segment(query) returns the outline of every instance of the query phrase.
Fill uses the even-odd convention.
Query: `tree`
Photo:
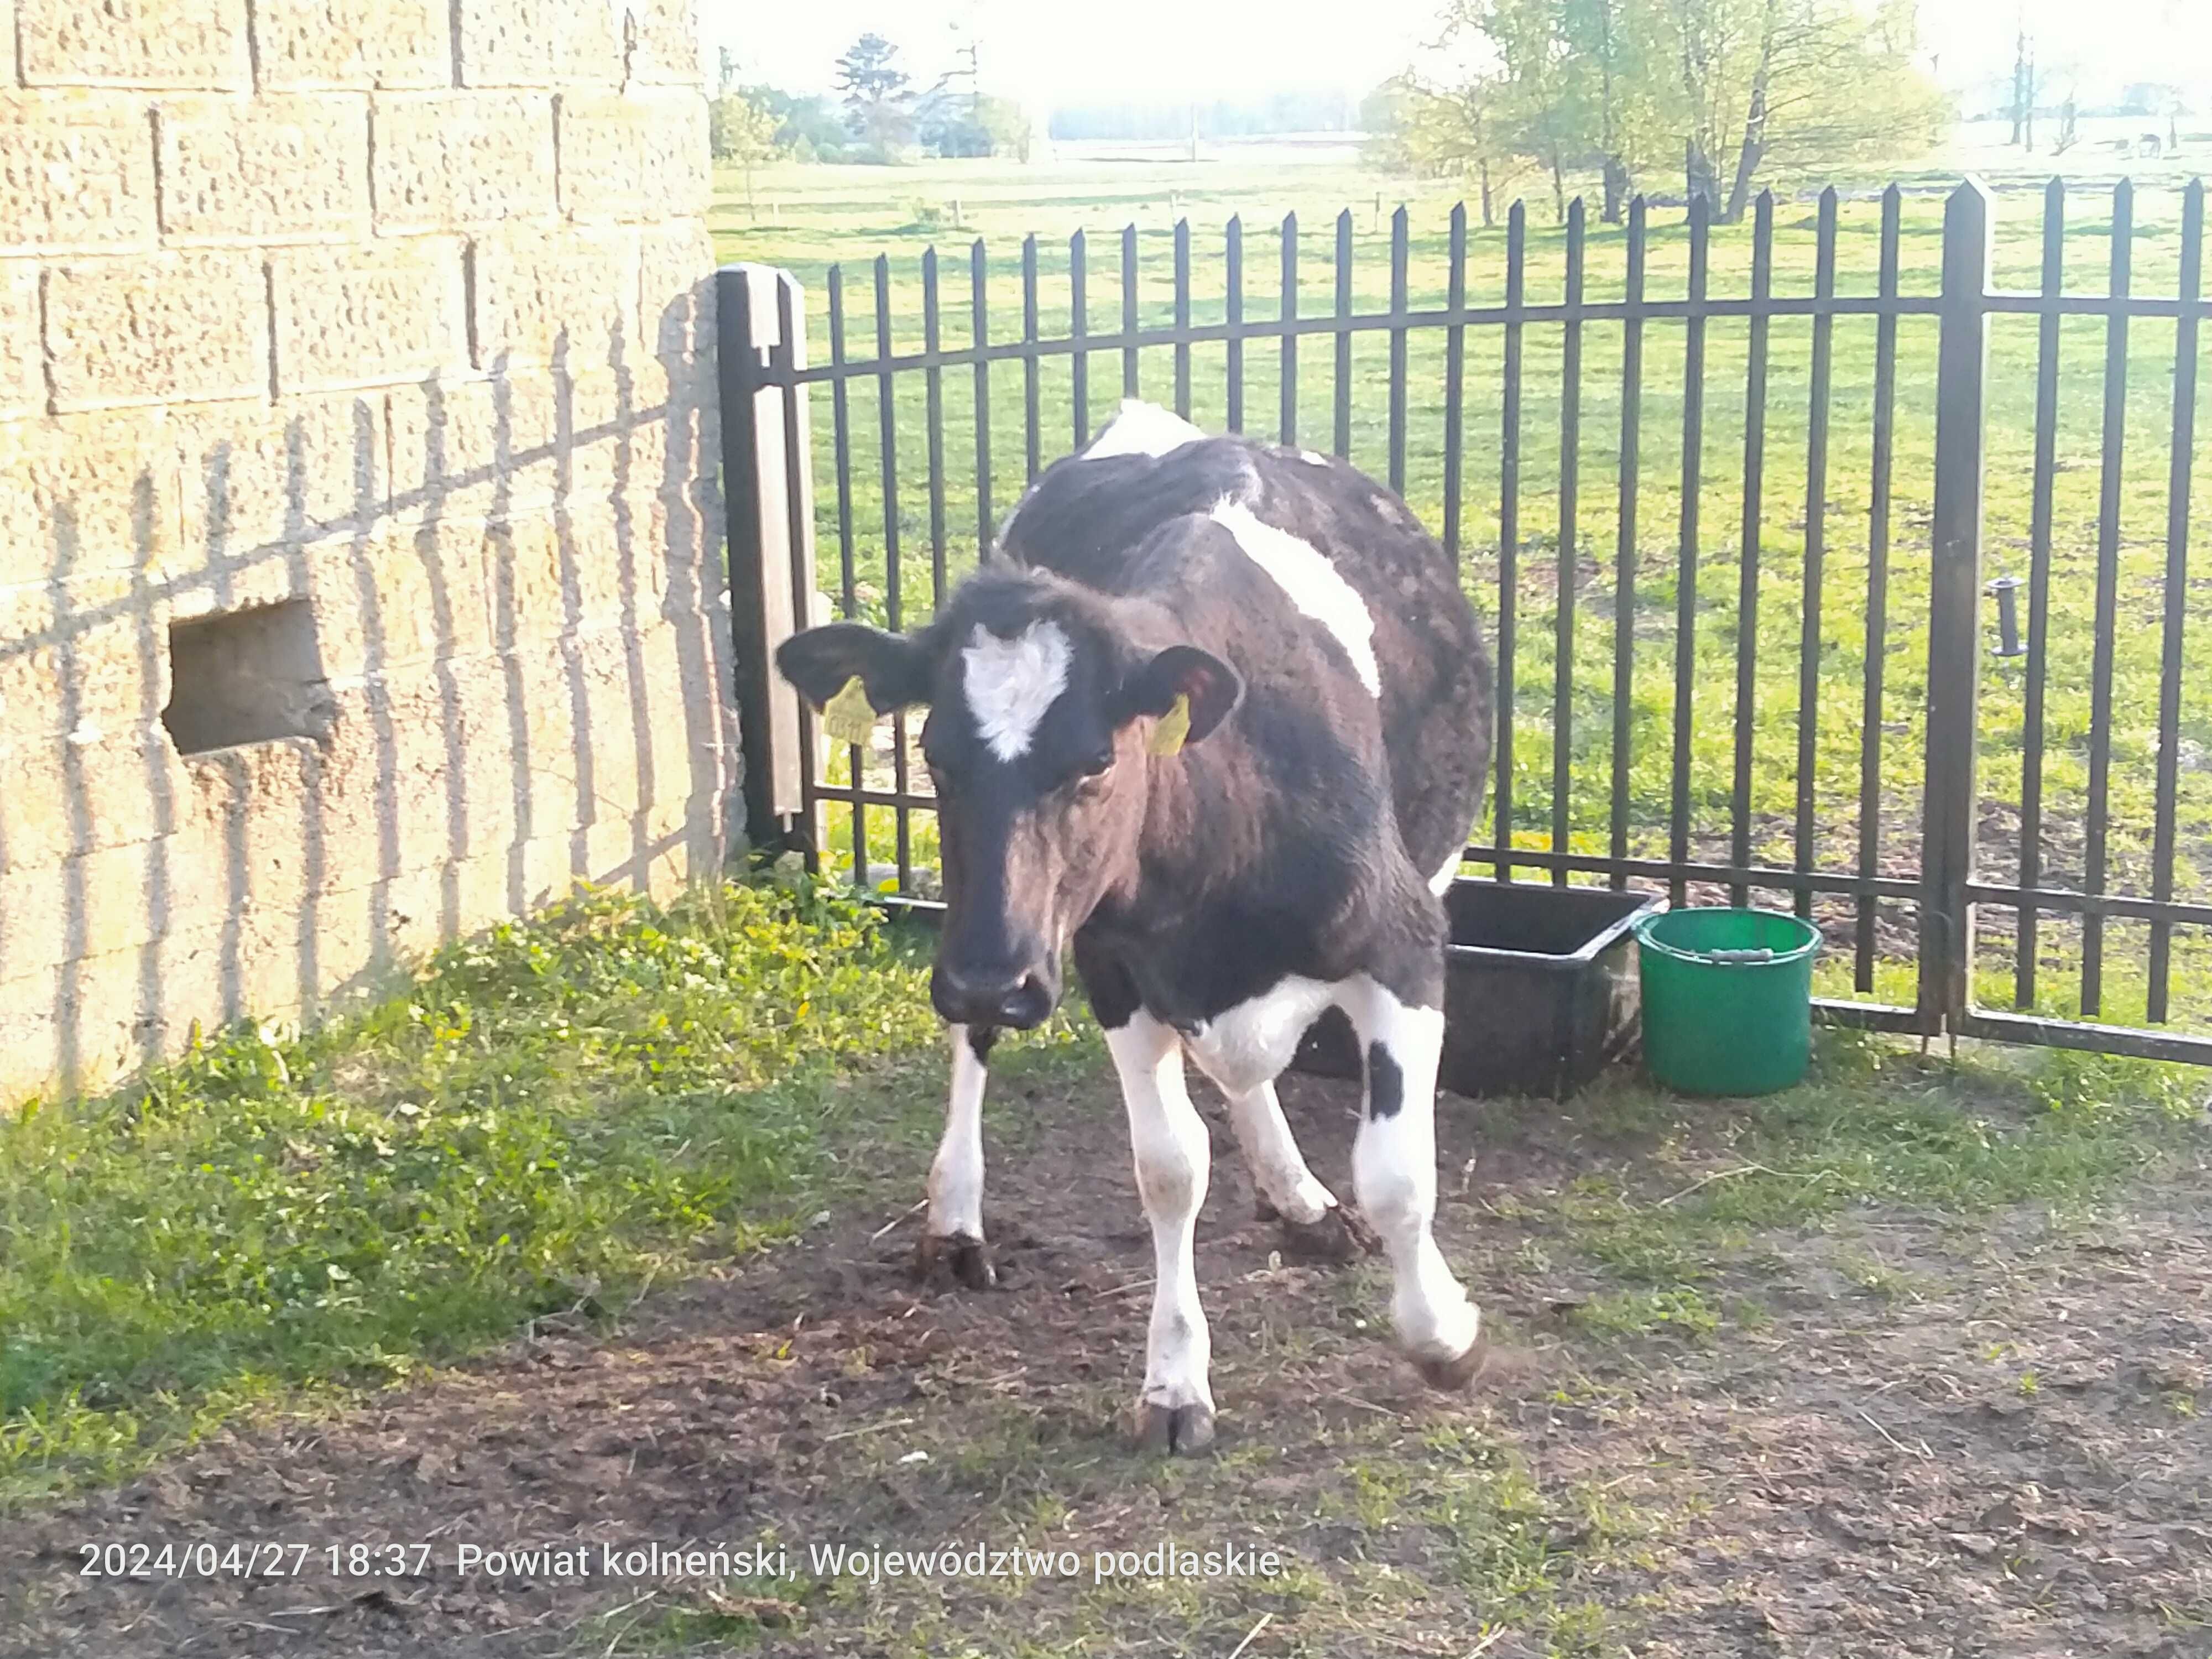
[[[1015,100],[983,94],[977,98],[975,118],[991,141],[991,155],[1012,155],[1024,164],[1030,161],[1033,126],[1028,112]]]
[[[1725,218],[1740,219],[1763,174],[1799,175],[1921,153],[1936,145],[1951,121],[1950,102],[1915,65],[1917,36],[1912,0],[1884,0],[1868,14],[1850,0],[1768,0],[1768,30],[1762,41],[1764,74],[1754,80],[1755,123],[1747,116]]]
[[[851,138],[844,120],[824,95],[796,96],[764,85],[742,88],[745,95],[768,111],[777,122],[776,140],[780,151],[802,161],[843,160]]]
[[[1534,158],[1547,172],[1553,183],[1556,216],[1565,219],[1565,170],[1570,157],[1578,160],[1594,147],[1591,131],[1595,118],[1589,60],[1572,48],[1563,26],[1566,8],[1561,0],[1461,0],[1455,27],[1480,31],[1504,70],[1492,99],[1492,115],[1503,125],[1504,140],[1518,153]]]
[[[1382,84],[1362,104],[1363,125],[1371,134],[1367,154],[1370,162],[1428,178],[1465,178],[1478,183],[1483,226],[1494,225],[1498,194],[1509,186],[1519,160],[1500,139],[1500,125],[1494,113],[1502,82],[1494,76],[1470,73],[1448,84],[1430,83],[1409,70]]]
[[[1692,198],[1703,198],[1717,220],[1740,221],[1760,183],[1777,174],[1828,171],[1932,148],[1948,120],[1948,103],[1912,62],[1917,43],[1911,0],[1884,0],[1869,12],[1850,0],[1666,0],[1686,104],[1681,115],[1686,185]]]
[[[732,92],[714,99],[709,106],[711,151],[716,159],[736,162],[744,171],[749,214],[755,210],[753,186],[755,169],[784,153],[779,141],[779,122],[765,103],[748,93]]]
[[[1585,66],[1583,79],[1594,82],[1585,96],[1595,121],[1591,133],[1602,173],[1602,220],[1620,223],[1637,179],[1663,157],[1671,145],[1674,113],[1656,8],[1629,0],[1566,0],[1561,8],[1560,28],[1570,50]]]
[[[1444,76],[1401,75],[1376,112],[1389,124],[1376,156],[1428,168],[1449,157],[1492,183],[1518,157],[1543,165],[1563,209],[1567,169],[1595,166],[1603,174],[1607,218],[1615,219],[1644,174],[1671,158],[1680,158],[1689,194],[1719,220],[1740,219],[1761,182],[1778,175],[1850,165],[1933,146],[1948,116],[1944,101],[1914,65],[1916,39],[1909,0],[1448,0],[1431,60],[1457,59]]]
[[[844,97],[849,129],[879,159],[889,159],[895,149],[913,141],[915,128],[910,76],[893,64],[899,48],[884,37],[870,32],[860,36],[837,61],[836,88]]]
[[[916,106],[916,133],[921,143],[943,158],[968,158],[1008,155],[1028,160],[1029,123],[1020,106],[1011,100],[987,94],[971,95],[940,86],[924,94]]]

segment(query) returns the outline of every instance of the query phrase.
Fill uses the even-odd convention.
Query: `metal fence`
[[[808,361],[804,295],[789,272],[735,265],[720,274],[720,320],[733,599],[751,836],[918,885],[915,819],[933,808],[897,721],[885,751],[830,752],[769,661],[777,640],[820,614],[816,467],[831,480],[819,527],[836,544],[836,612],[911,626],[925,536],[928,602],[938,602],[1012,500],[1012,378],[1018,373],[1020,481],[1063,451],[1046,413],[1065,393],[1066,448],[1092,434],[1093,372],[1118,360],[1120,395],[1145,395],[1144,363],[1166,359],[1171,383],[1151,395],[1242,432],[1271,391],[1277,442],[1312,442],[1325,389],[1329,443],[1405,492],[1415,451],[1437,530],[1488,616],[1502,688],[1489,815],[1466,857],[1494,878],[1662,887],[1674,897],[1775,896],[1821,922],[1849,975],[1819,1005],[1835,1021],[2212,1062],[2212,958],[2179,951],[2174,929],[2212,924],[2195,871],[2212,872],[2211,646],[2203,673],[2188,658],[2197,585],[2188,568],[2202,296],[2203,185],[2181,194],[2172,293],[2135,291],[2136,195],[2122,182],[2102,232],[2104,291],[2069,292],[2065,188],[2044,192],[2035,288],[2000,288],[1992,197],[1971,181],[1944,198],[1941,228],[1909,226],[1903,191],[1881,195],[1870,285],[1839,282],[1838,193],[1818,198],[1807,281],[1778,282],[1775,200],[1757,203],[1742,293],[1715,292],[1715,234],[1697,204],[1677,227],[1633,203],[1600,292],[1582,204],[1546,240],[1516,204],[1499,240],[1450,214],[1441,294],[1414,298],[1409,214],[1391,220],[1386,307],[1358,309],[1353,215],[1337,219],[1329,303],[1312,305],[1295,215],[1281,224],[1273,294],[1247,293],[1243,226],[1227,224],[1217,286],[1194,289],[1190,226],[1172,226],[1169,291],[1146,301],[1136,226],[1120,237],[1118,330],[1093,331],[1092,264],[1081,232],[1048,274],[1066,288],[1067,329],[1046,332],[1037,239],[1023,246],[1019,337],[994,329],[987,249],[969,250],[965,342],[948,344],[937,254],[922,257],[919,338],[902,341],[890,259],[872,264],[872,356],[852,355],[843,270],[826,271],[828,362]],[[2069,524],[2077,458],[2062,391],[2072,319],[2102,334],[2094,534]],[[2172,327],[2171,386],[2148,414],[2131,322]],[[1993,469],[2027,507],[2023,534],[1985,537],[1984,495]],[[2163,459],[2159,535],[2142,536],[2145,450]],[[1494,299],[1472,293],[1470,244],[1503,251]],[[1833,501],[1831,459],[1849,449],[1863,497]],[[1985,562],[2027,561],[1996,585],[2002,626],[1989,628]],[[2087,719],[2053,717],[2073,702],[2078,643],[2088,646]],[[1939,270],[1907,264],[1905,237],[1941,235]],[[1532,245],[1542,239],[1558,296],[1531,297]],[[974,494],[974,546],[951,522],[953,489]],[[1992,362],[1991,338],[2018,318],[2036,330]],[[1784,461],[1802,515],[1773,523]],[[2106,1022],[2122,953],[2130,1023]],[[1741,513],[1716,536],[1715,493]]]

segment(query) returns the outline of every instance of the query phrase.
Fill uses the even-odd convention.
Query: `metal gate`
[[[1823,924],[1839,968],[1819,1006],[1836,1021],[2212,1062],[2212,958],[2172,930],[2212,923],[2195,870],[2211,871],[2212,728],[2212,641],[2203,672],[2189,661],[2194,417],[2202,318],[2203,186],[2180,194],[2172,291],[2136,292],[2137,212],[2129,184],[2112,192],[2101,293],[2069,287],[2064,187],[2045,191],[2035,288],[2000,287],[1992,197],[1972,181],[1942,198],[1938,269],[1906,258],[1910,198],[1896,185],[1863,204],[1823,192],[1798,244],[1809,280],[1778,280],[1777,202],[1758,200],[1741,293],[1715,292],[1716,239],[1698,203],[1677,228],[1636,201],[1620,233],[1591,230],[1577,202],[1548,238],[1516,204],[1500,238],[1450,214],[1441,275],[1417,264],[1407,210],[1389,222],[1387,306],[1362,307],[1354,216],[1338,216],[1328,304],[1306,291],[1296,215],[1281,222],[1273,294],[1247,293],[1243,226],[1226,225],[1218,284],[1194,285],[1189,224],[1120,236],[1117,330],[1095,332],[1086,236],[1046,259],[1031,235],[1019,259],[1019,335],[993,326],[994,270],[980,240],[966,258],[964,341],[949,344],[936,252],[921,258],[919,318],[902,314],[888,256],[872,262],[871,356],[851,355],[843,268],[825,271],[827,362],[808,362],[805,295],[791,272],[739,264],[720,273],[720,329],[732,598],[750,836],[925,904],[927,793],[899,720],[882,751],[829,750],[769,659],[780,638],[823,613],[815,537],[836,543],[834,614],[904,627],[935,605],[1040,466],[1091,435],[1094,357],[1119,365],[1119,389],[1232,431],[1271,402],[1274,441],[1328,443],[1426,508],[1492,627],[1502,692],[1488,822],[1466,857],[1493,878],[1662,887],[1674,897],[1775,896]],[[2093,552],[2067,414],[2069,322],[2102,334]],[[2149,415],[2141,387],[2142,319],[2172,337],[2171,389]],[[1847,215],[1875,252],[1870,284],[1838,281]],[[2156,538],[2142,538],[2144,453],[2163,461]],[[1984,526],[1993,466],[2023,534]],[[1493,254],[1495,296],[1478,295],[1477,246]],[[2088,709],[2077,720],[2075,674],[2087,634]],[[1068,307],[1064,332],[1042,325],[1047,291]],[[1531,273],[1557,271],[1557,297],[1530,297]]]

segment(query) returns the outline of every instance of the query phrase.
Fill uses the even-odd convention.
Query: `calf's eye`
[[[1102,775],[1113,766],[1115,757],[1115,752],[1110,747],[1096,752],[1085,761],[1082,769],[1085,776],[1095,778]]]

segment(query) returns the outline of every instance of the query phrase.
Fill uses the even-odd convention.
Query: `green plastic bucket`
[[[1751,1096],[1773,1092],[1799,1082],[1809,1064],[1811,1040],[1810,994],[1812,963],[1822,937],[1810,923],[1792,915],[1756,908],[1687,908],[1654,915],[1638,924],[1643,1037],[1646,1063],[1655,1079],[1681,1093],[1711,1096]]]

